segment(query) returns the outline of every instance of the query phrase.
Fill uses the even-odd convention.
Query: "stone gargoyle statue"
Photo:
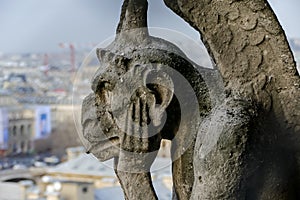
[[[174,196],[178,196],[188,198],[192,188],[194,176],[192,167],[193,160],[184,158],[192,155],[196,137],[197,130],[202,119],[207,116],[213,104],[219,100],[217,88],[219,78],[216,71],[195,66],[193,62],[189,60],[179,48],[173,44],[162,39],[150,36],[147,27],[147,10],[148,4],[146,0],[126,0],[123,5],[120,22],[117,29],[117,35],[114,41],[106,49],[97,49],[97,56],[102,65],[93,78],[92,85],[93,92],[85,98],[82,107],[82,114],[83,136],[89,142],[88,151],[94,154],[101,162],[113,158],[115,159],[115,171],[124,191],[125,199],[157,199],[151,180],[150,169],[160,147],[161,139],[172,140],[172,152],[174,178]],[[211,79],[203,80],[201,73]],[[209,91],[207,84],[216,90]],[[138,183],[138,188],[132,185],[133,182]],[[210,96],[216,96],[212,103]],[[190,170],[186,173],[180,173],[186,169]]]
[[[126,199],[158,199],[152,185],[150,168],[157,154],[162,139],[172,140],[171,148],[173,183],[173,199],[199,199],[203,200],[230,199],[278,199],[282,200],[299,199],[299,174],[297,168],[299,162],[296,144],[299,137],[294,135],[299,132],[299,106],[293,101],[287,101],[288,92],[283,83],[290,81],[292,83],[290,91],[299,98],[299,77],[293,69],[280,69],[282,63],[292,64],[292,58],[283,34],[267,3],[262,0],[249,1],[217,0],[182,1],[165,0],[166,5],[183,18],[201,33],[208,50],[216,64],[216,69],[211,70],[197,66],[175,45],[162,39],[150,36],[147,26],[147,0],[125,0],[123,6],[115,40],[107,48],[96,50],[101,66],[92,79],[92,92],[83,100],[82,111],[83,136],[88,142],[85,147],[101,161],[115,159],[115,171],[123,190]],[[274,43],[278,44],[283,49],[281,57],[272,58],[272,53],[277,52]],[[275,24],[273,29],[267,20],[273,20]],[[290,80],[279,78],[279,72]],[[294,113],[286,112],[293,108]],[[277,71],[272,71],[272,67],[276,67]]]

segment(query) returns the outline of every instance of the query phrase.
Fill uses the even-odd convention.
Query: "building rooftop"
[[[82,175],[95,176],[99,176],[103,177],[108,176],[115,176],[114,171],[112,167],[113,165],[113,161],[111,160],[102,163],[95,158],[95,157],[90,154],[81,154],[80,156],[76,158],[58,165],[55,167],[48,170],[49,173],[73,174]]]
[[[105,162],[101,162],[95,157],[91,154],[84,154],[86,153],[82,154],[76,158],[58,165],[54,168],[50,168],[48,172],[50,173],[71,174],[84,175],[95,176],[108,177],[112,176],[115,177],[115,174],[113,168],[113,161],[112,159]],[[171,175],[171,171],[170,167],[171,163],[171,160],[167,158],[161,158],[157,157],[151,168],[151,172],[155,175],[160,176],[169,176]]]
[[[0,107],[14,106],[19,105],[18,101],[12,96],[8,93],[3,92],[5,91],[0,91]]]

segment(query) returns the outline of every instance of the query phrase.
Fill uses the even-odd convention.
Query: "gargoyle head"
[[[118,149],[120,145],[120,140],[125,134],[137,137],[136,128],[140,132],[138,137],[145,138],[151,137],[159,133],[163,127],[166,116],[165,111],[173,97],[174,85],[163,65],[156,63],[149,63],[148,60],[144,60],[139,56],[130,58],[123,55],[115,54],[110,51],[98,49],[97,55],[104,70],[97,71],[92,81],[92,87],[93,93],[86,97],[83,103],[82,115],[83,133],[84,137],[91,143],[91,149],[88,150],[101,160],[106,160],[118,156]],[[146,134],[142,132],[147,128]]]

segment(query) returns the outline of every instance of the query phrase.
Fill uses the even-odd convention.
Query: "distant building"
[[[2,172],[2,181],[8,181],[6,182],[0,182],[0,200],[3,195],[6,199],[27,200],[31,200],[35,199],[44,200],[107,200],[111,199],[112,200],[124,199],[123,192],[113,169],[113,159],[102,163],[98,161],[95,157],[90,154],[82,153],[77,157],[53,167],[45,168],[33,168],[21,170],[13,170]],[[154,188],[157,194],[159,199],[164,200],[171,199],[172,184],[171,163],[170,159],[166,158],[156,158],[151,168],[152,179]],[[80,152],[82,148],[77,147],[70,149],[73,152]]]
[[[45,137],[49,136],[51,132],[51,111],[49,106],[27,106],[21,105],[14,101],[14,98],[7,96],[2,95],[0,98],[0,148],[0,152],[2,155],[6,155],[24,153],[29,153],[35,150],[34,145],[35,140]]]
[[[84,153],[75,158],[48,169],[47,174],[49,176],[58,179],[91,182],[93,182],[96,188],[113,187],[119,185],[119,183],[113,168],[114,164],[113,159],[104,162],[100,162],[97,158],[90,154]],[[153,180],[161,179],[167,177],[171,177],[171,168],[170,170],[171,162],[171,158],[165,158],[157,157],[154,162],[151,168],[152,176]]]
[[[24,109],[21,107],[16,107],[12,108],[3,108],[1,112],[6,114],[7,115],[2,115],[7,118],[7,128],[4,136],[5,140],[5,144],[7,148],[7,153],[10,154],[25,153],[29,153],[33,151],[34,149],[34,128],[35,122],[34,115],[34,111],[30,109]]]
[[[49,168],[47,172],[47,176],[54,178],[58,180],[80,181],[85,182],[92,182],[96,188],[109,187],[115,186],[119,184],[114,172],[113,167],[113,162],[112,160],[102,163],[98,161],[95,157],[89,154],[84,153],[77,157],[68,161],[58,165],[52,168]]]
[[[49,136],[51,132],[51,110],[50,106],[42,105],[44,106],[39,105],[37,106],[31,106],[35,113],[35,132],[34,139],[39,139],[44,138]]]
[[[57,180],[45,177],[43,177],[41,184],[44,186],[38,187],[43,190],[41,190],[42,196],[48,200],[94,200],[94,188],[93,183],[89,182],[74,181],[62,180]]]
[[[38,152],[50,152],[59,156],[64,156],[66,148],[81,145],[81,142],[78,136],[77,131],[81,129],[75,126],[79,123],[75,124],[74,115],[76,112],[76,116],[80,116],[80,104],[79,100],[75,101],[71,97],[61,98],[53,96],[32,96],[24,95],[22,96],[17,96],[16,98],[19,103],[35,109],[36,111],[36,119],[37,123],[35,128],[37,129],[35,147]],[[44,131],[39,128],[42,123],[43,125]],[[51,130],[51,134],[47,133]],[[47,138],[48,134],[51,137]]]
[[[77,147],[71,147],[66,149],[67,159],[68,161],[76,158],[80,156],[85,153],[86,150],[85,149],[83,146],[79,146]]]
[[[43,179],[41,185],[35,185],[32,181],[28,181],[12,182],[0,182],[0,200],[6,200],[4,199],[15,200],[94,200],[95,191],[92,183],[75,181],[57,181],[53,179],[51,179],[44,181]]]

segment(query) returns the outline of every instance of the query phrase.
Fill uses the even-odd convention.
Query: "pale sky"
[[[114,35],[119,18],[122,0],[25,0],[0,0],[0,52],[8,53],[20,52],[24,53],[29,52],[53,52],[59,49],[58,44],[62,42],[71,42],[80,44],[84,44],[89,42],[100,43],[109,37]],[[159,27],[171,29],[181,32],[195,39],[199,38],[198,33],[194,31],[191,27],[166,7],[164,5],[162,0],[149,0],[149,26],[154,27]],[[300,28],[298,20],[300,17],[300,0],[269,0],[282,25],[288,37],[296,37],[300,38]]]

